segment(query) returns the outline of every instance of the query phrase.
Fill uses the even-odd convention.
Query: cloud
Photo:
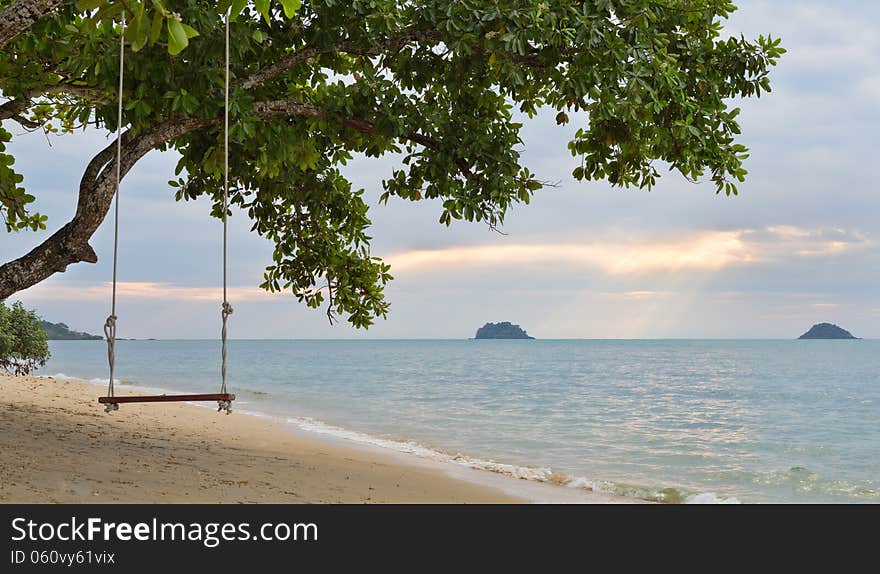
[[[874,3],[854,2],[839,1],[834,3],[798,0],[793,2],[751,0],[744,2],[726,27],[732,35],[743,31],[748,35],[764,32],[783,39],[783,46],[789,50],[782,61],[782,66],[797,68],[804,71],[836,71],[842,68],[863,69],[876,64],[876,48],[880,40],[880,34],[875,24],[876,7]]]
[[[117,298],[128,300],[158,300],[200,302],[217,301],[218,307],[222,299],[222,292],[220,287],[180,286],[169,283],[151,282],[118,282],[117,287]],[[78,284],[52,282],[39,284],[26,291],[27,299],[37,301],[91,301],[110,300],[112,288],[110,281],[99,284]],[[235,286],[227,289],[229,301],[249,301],[271,298],[271,294],[255,286]]]
[[[767,252],[771,252],[775,255],[774,259],[783,259],[794,255],[803,257],[832,256],[869,247],[874,244],[867,235],[856,229],[830,228],[818,228],[812,229],[785,225],[767,226],[764,232],[776,241],[775,245],[768,246]]]
[[[858,84],[858,91],[865,99],[867,101],[874,103],[880,98],[880,75],[873,75],[862,79]]]
[[[483,268],[491,266],[536,266],[597,267],[610,274],[626,274],[687,269],[718,270],[730,264],[748,262],[753,258],[742,238],[743,231],[727,232],[705,232],[665,242],[616,243],[502,244],[456,247],[432,250],[416,250],[397,253],[388,258],[394,270],[446,271],[450,268]]]
[[[794,239],[802,239],[810,236],[811,232],[808,230],[794,226],[788,225],[775,225],[766,227],[766,231],[783,239],[789,240]]]
[[[397,252],[386,259],[395,271],[437,272],[448,273],[453,270],[496,268],[560,266],[566,269],[598,269],[609,275],[630,275],[686,271],[701,272],[717,272],[734,265],[748,265],[797,257],[831,256],[872,245],[867,237],[857,231],[838,229],[808,229],[787,225],[775,225],[760,230],[702,231],[671,237],[648,237],[637,240],[600,241],[580,243],[502,243]],[[634,294],[649,295],[650,291],[633,291]]]
[[[643,291],[631,291],[619,293],[609,293],[608,296],[631,300],[638,300],[649,299],[663,296],[668,294],[663,292],[642,290]]]

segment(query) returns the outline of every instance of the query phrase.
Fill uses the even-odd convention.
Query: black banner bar
[[[355,561],[392,564],[414,554],[424,557],[424,564],[409,564],[418,571],[440,564],[469,566],[460,571],[472,571],[474,556],[492,565],[521,564],[521,560],[549,559],[555,564],[571,559],[587,565],[608,558],[621,565],[644,559],[656,564],[708,550],[725,554],[724,563],[763,553],[786,556],[793,564],[839,545],[841,556],[852,560],[860,550],[874,552],[879,506],[662,506],[508,505],[231,505],[0,505],[2,549],[0,572],[51,571],[142,571],[148,568],[170,568],[184,564],[224,571],[247,569],[248,573],[276,570],[255,568],[257,564],[317,564],[332,572],[334,566]]]

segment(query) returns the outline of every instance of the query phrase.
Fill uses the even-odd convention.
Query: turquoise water
[[[230,361],[231,384],[239,411],[270,414],[303,428],[532,479],[671,501],[810,502],[880,502],[880,340],[838,341],[729,341],[707,340],[610,341],[588,340],[488,341],[432,340],[333,341],[242,341],[231,342]],[[219,342],[218,341],[118,341],[117,376],[126,384],[177,391],[214,392],[218,385]],[[52,341],[52,358],[41,374],[90,379],[106,379],[106,347],[102,341]]]

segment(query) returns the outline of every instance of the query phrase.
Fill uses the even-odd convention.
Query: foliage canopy
[[[735,140],[740,130],[731,100],[770,91],[769,71],[784,51],[776,38],[722,37],[722,22],[736,8],[731,0],[256,0],[234,0],[231,30],[231,206],[253,220],[253,230],[274,242],[275,250],[261,286],[271,291],[290,291],[313,308],[328,302],[329,315],[343,314],[356,326],[366,326],[389,310],[382,289],[391,278],[389,266],[370,254],[368,207],[362,193],[339,170],[355,153],[378,158],[390,153],[403,154],[403,166],[389,169],[381,200],[437,200],[441,224],[463,219],[500,226],[512,204],[526,203],[543,184],[519,159],[521,119],[552,107],[558,124],[581,123],[568,146],[577,180],[607,180],[613,186],[651,189],[663,166],[692,179],[710,178],[718,192],[734,195],[745,176],[746,148]],[[119,27],[113,19],[128,9],[123,174],[150,149],[173,149],[181,155],[173,185],[178,200],[212,197],[214,216],[221,217],[224,29],[221,14],[230,4],[198,0],[127,1],[82,0],[76,5],[66,5],[17,36],[0,55],[0,89],[10,101],[0,107],[0,117],[54,132],[72,132],[85,124],[115,131]],[[39,281],[71,263],[97,260],[87,242],[111,205],[114,156],[112,144],[93,157],[80,185],[77,217],[29,255],[0,269],[0,297]],[[0,147],[0,209],[9,230],[46,227],[46,218],[29,210],[34,197],[25,190],[10,154]],[[0,146],[12,136],[7,124],[0,132]]]

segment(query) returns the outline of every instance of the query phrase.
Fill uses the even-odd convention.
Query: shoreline
[[[531,502],[640,503],[644,500],[513,478],[505,475],[429,459],[338,438],[331,439],[261,415],[235,412],[229,418],[204,407],[185,403],[127,405],[107,416],[95,400],[100,393],[96,382],[39,377],[13,377],[0,374],[1,406],[0,426],[0,502],[121,503],[221,502],[368,503],[526,503]]]

